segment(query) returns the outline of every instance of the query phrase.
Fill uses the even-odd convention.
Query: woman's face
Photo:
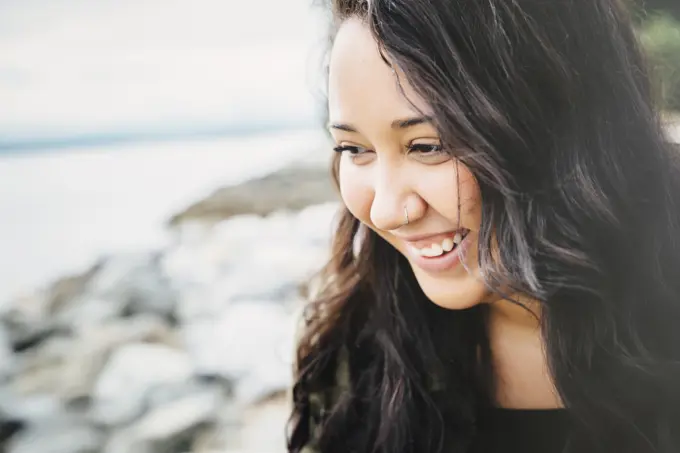
[[[481,220],[481,197],[477,183],[469,170],[441,150],[437,130],[428,120],[430,108],[414,91],[401,71],[393,72],[381,57],[378,47],[367,26],[357,19],[350,19],[341,26],[333,47],[330,64],[329,93],[329,127],[340,153],[339,179],[342,198],[351,213],[388,242],[407,258],[424,293],[435,303],[445,308],[462,309],[481,303],[488,292],[479,274],[477,251],[478,232]],[[421,111],[413,108],[409,100]]]

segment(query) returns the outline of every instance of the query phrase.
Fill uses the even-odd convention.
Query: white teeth
[[[442,254],[443,254],[443,250],[442,245],[434,243],[436,244],[432,244],[430,248],[431,250],[432,255],[430,256],[438,256]]]
[[[435,257],[440,255],[444,252],[443,251],[442,247],[438,244],[433,244],[429,247],[427,247],[420,249],[414,249],[416,252],[422,256],[429,257]]]
[[[433,243],[428,247],[424,247],[420,249],[415,247],[411,247],[413,252],[425,257],[437,257],[443,254],[451,251],[457,246],[461,243],[464,238],[462,233],[456,233],[453,238],[449,237],[443,239],[441,243]]]
[[[436,257],[441,255],[446,252],[449,252],[454,249],[454,247],[462,242],[462,235],[457,232],[453,238],[448,237],[442,240],[441,244],[435,243],[428,247],[425,247],[421,249],[414,249],[419,255],[426,257]]]
[[[447,238],[443,240],[442,245],[442,249],[446,252],[450,252],[454,247],[454,242],[451,238]]]

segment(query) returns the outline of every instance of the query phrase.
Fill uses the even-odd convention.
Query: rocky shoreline
[[[280,210],[296,211],[312,205],[328,202],[339,199],[329,177],[329,170],[309,163],[302,163],[246,182],[240,185],[220,188],[204,199],[193,204],[171,218],[169,223],[172,227],[196,220],[202,223],[215,223],[239,215],[253,215],[265,216]]]
[[[318,162],[300,162],[291,167],[233,187],[223,188],[169,220],[173,235],[172,245],[149,253],[125,254],[107,257],[82,274],[64,278],[34,293],[2,305],[0,312],[0,443],[6,453],[175,453],[242,452],[276,453],[285,451],[284,426],[288,412],[287,391],[290,385],[293,334],[301,303],[300,287],[326,260],[337,200],[326,165]]]

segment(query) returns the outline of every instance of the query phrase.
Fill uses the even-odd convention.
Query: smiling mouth
[[[422,257],[430,259],[437,258],[447,255],[456,249],[470,232],[470,230],[463,228],[440,240],[432,243],[428,246],[420,248],[412,246],[410,247],[415,254]]]

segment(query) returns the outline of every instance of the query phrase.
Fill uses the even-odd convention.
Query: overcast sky
[[[1,0],[0,8],[0,141],[126,131],[173,130],[291,118],[312,119],[319,87],[319,60],[324,48],[322,11],[307,0]]]

